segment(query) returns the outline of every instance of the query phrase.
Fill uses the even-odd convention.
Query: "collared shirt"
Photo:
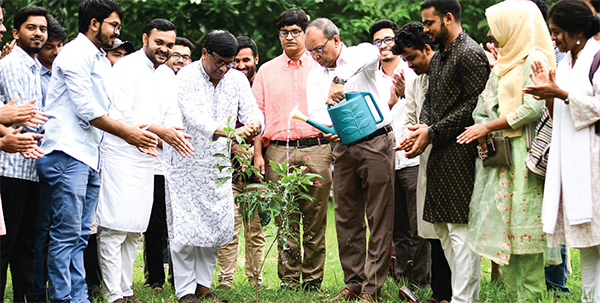
[[[345,92],[357,91],[362,92],[370,92],[373,96],[383,116],[383,121],[377,124],[377,128],[381,128],[390,124],[392,119],[388,104],[389,97],[385,101],[380,97],[379,90],[377,83],[378,79],[377,74],[379,63],[379,49],[370,43],[362,43],[355,46],[347,47],[343,44],[341,52],[337,59],[335,68],[327,68],[320,66],[315,67],[309,72],[307,80],[307,89],[308,113],[311,118],[320,123],[327,125],[332,125],[327,109],[326,103],[333,78],[336,76],[348,81],[345,85]],[[369,101],[369,106],[374,117],[377,121],[379,116]]]
[[[408,133],[404,130],[403,126],[407,118],[407,113],[405,109],[406,101],[406,97],[400,97],[398,101],[390,111],[393,119],[391,124],[393,129],[397,144],[401,142],[404,137]],[[391,96],[391,91],[393,84],[393,78],[385,74],[381,67],[377,72],[379,79],[378,84],[380,88],[379,91],[382,100],[389,100]],[[409,159],[405,157],[405,151],[401,150],[396,151],[395,164],[395,169],[399,170],[403,168],[419,165],[419,157]],[[413,70],[409,68],[408,63],[401,58],[400,59],[394,70],[393,74],[399,74],[403,71],[405,80],[405,84],[413,81],[416,76]]]
[[[41,106],[42,93],[40,81],[40,73],[41,65],[37,59],[34,59],[21,48],[19,46],[15,46],[12,52],[6,57],[0,61],[0,100],[5,104],[12,100],[13,98],[17,97],[16,106],[34,99],[38,100],[34,104],[38,110]],[[11,153],[0,152],[0,160],[2,164],[0,168],[0,176],[34,181],[38,180],[37,173],[35,167],[35,160],[30,159],[26,159],[19,153]],[[38,129],[32,129],[28,127],[22,128],[27,131],[38,132]]]
[[[91,125],[89,121],[99,118],[107,114],[110,106],[104,80],[110,71],[111,65],[104,51],[98,48],[83,34],[79,33],[77,38],[65,45],[53,63],[53,75],[49,85],[45,108],[46,113],[56,118],[50,119],[46,124],[46,134],[41,147],[47,154],[55,150],[61,151],[82,162],[95,170],[98,170],[99,152],[99,145],[103,136],[103,131]]]
[[[141,49],[119,60],[113,67],[109,74],[108,87],[109,98],[112,104],[109,110],[109,115],[115,119],[122,119],[132,125],[153,124],[163,127],[182,126],[181,117],[177,102],[177,83],[173,70],[164,64],[155,69],[153,62],[146,55],[142,48]],[[137,148],[119,137],[111,134],[106,134],[101,146],[102,153],[106,150],[122,153],[132,156],[136,156],[142,160],[149,159],[156,163],[156,174],[164,174],[162,166],[162,152],[160,159],[140,153]]]
[[[52,75],[52,71],[47,68],[46,66],[42,65],[41,68],[41,75],[40,75],[42,94],[42,107],[45,107],[45,102],[47,94],[49,82],[50,82]]]
[[[306,86],[307,76],[310,70],[318,65],[306,52],[300,58],[297,66],[284,51],[283,54],[268,62],[262,65],[257,75],[252,89],[259,108],[265,114],[265,131],[263,137],[263,142],[266,146],[270,140],[287,140],[288,123],[291,110],[296,106],[304,114],[308,113],[306,98]],[[306,139],[320,136],[320,131],[306,123],[298,120],[292,120],[290,126],[290,140]]]

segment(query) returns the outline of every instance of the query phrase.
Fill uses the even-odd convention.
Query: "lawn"
[[[260,302],[326,302],[328,297],[334,296],[344,287],[342,270],[338,258],[338,250],[333,213],[333,205],[329,204],[326,238],[327,244],[327,253],[322,293],[318,294],[299,291],[279,291],[279,280],[277,276],[277,256],[275,247],[268,253],[264,273],[264,282],[268,289],[260,290]],[[143,286],[144,282],[143,265],[141,250],[139,248],[134,270],[134,292],[143,302],[177,302],[173,288],[167,283],[165,287],[161,292],[153,293],[151,289]],[[240,249],[237,269],[233,287],[228,291],[215,291],[221,298],[230,302],[254,302],[255,291],[246,281],[243,269],[243,260],[244,256],[243,245],[240,245]],[[571,250],[572,273],[569,277],[567,285],[571,290],[571,296],[555,299],[551,293],[545,293],[539,302],[581,302],[581,281],[578,250]],[[490,261],[485,259],[482,262],[482,276],[480,296],[480,302],[507,302],[506,292],[503,285],[490,282]],[[389,278],[383,288],[384,302],[404,302],[398,296],[398,286]],[[6,288],[5,302],[12,302],[12,286],[9,278]],[[428,299],[430,295],[429,291],[423,290],[418,294],[422,300]],[[213,289],[217,286],[216,273],[213,282]],[[269,237],[267,247],[273,241],[273,237]],[[240,244],[244,244],[242,238]]]

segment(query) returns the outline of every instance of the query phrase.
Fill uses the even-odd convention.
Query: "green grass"
[[[333,205],[329,206],[326,236],[327,250],[323,286],[323,293],[319,294],[308,293],[301,291],[279,291],[279,280],[277,276],[277,252],[275,246],[266,257],[266,262],[264,272],[264,282],[268,289],[260,290],[260,302],[264,303],[271,302],[321,302],[332,296],[336,295],[344,286],[342,269],[338,258],[338,249],[335,229]],[[245,276],[243,266],[244,255],[243,244],[243,237],[241,237],[238,264],[232,289],[228,291],[215,291],[219,297],[233,303],[242,302],[255,302],[255,290],[248,283]],[[134,270],[134,292],[143,302],[177,302],[173,287],[167,283],[162,291],[155,294],[149,287],[143,287],[144,282],[143,265],[141,250],[139,248]],[[538,302],[580,302],[581,290],[581,281],[578,250],[574,249],[571,252],[572,273],[569,277],[567,285],[571,290],[571,296],[555,299],[551,293],[544,293]],[[507,302],[506,292],[503,285],[490,282],[490,274],[491,268],[489,260],[485,259],[482,262],[482,275],[480,297],[480,302],[488,302],[492,303]],[[404,302],[398,298],[398,286],[389,278],[383,288],[384,302]],[[12,286],[9,278],[6,288],[5,302],[12,302]],[[424,290],[418,293],[422,300],[429,299],[430,291]],[[213,283],[213,288],[217,286],[216,271]],[[267,249],[274,238],[268,237]]]

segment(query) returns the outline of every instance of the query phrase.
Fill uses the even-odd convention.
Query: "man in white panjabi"
[[[141,153],[137,148],[129,146],[124,140],[107,133],[100,147],[101,152],[100,169],[101,186],[96,216],[98,227],[97,242],[104,290],[107,302],[137,302],[132,290],[133,268],[139,235],[147,229],[153,201],[153,182],[155,157]],[[109,85],[109,96],[112,102],[109,113],[124,123],[139,125],[158,135],[164,142],[171,145],[184,155],[190,156],[194,153],[184,133],[180,133],[181,117],[177,106],[175,93],[176,89],[175,75],[171,69],[160,65],[168,59],[176,38],[175,25],[164,19],[154,19],[148,25],[143,37],[143,48],[117,62],[113,68]]]
[[[170,247],[173,264],[175,291],[180,302],[199,302],[195,295],[203,299],[211,298],[219,300],[210,290],[213,275],[220,247],[231,242],[234,234],[234,204],[231,179],[219,186],[214,182],[219,178],[228,177],[225,169],[221,172],[212,166],[220,159],[213,156],[218,153],[227,154],[227,140],[224,136],[224,128],[229,122],[233,128],[237,118],[244,126],[238,130],[238,134],[248,139],[260,134],[264,124],[264,118],[256,103],[246,76],[242,72],[232,69],[238,49],[237,39],[230,33],[222,30],[214,30],[206,35],[202,49],[202,58],[182,68],[176,76],[179,84],[178,101],[186,131],[192,136],[191,142],[196,154],[189,159],[176,154],[170,146],[165,146],[165,162],[169,165],[166,174],[166,208]]]

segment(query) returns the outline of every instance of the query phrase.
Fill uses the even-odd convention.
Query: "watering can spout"
[[[309,118],[298,110],[298,106],[294,107],[290,113],[289,118],[292,119],[296,119],[304,121],[323,132],[326,133],[335,135],[336,133],[335,129],[333,127],[329,127],[319,123]]]

